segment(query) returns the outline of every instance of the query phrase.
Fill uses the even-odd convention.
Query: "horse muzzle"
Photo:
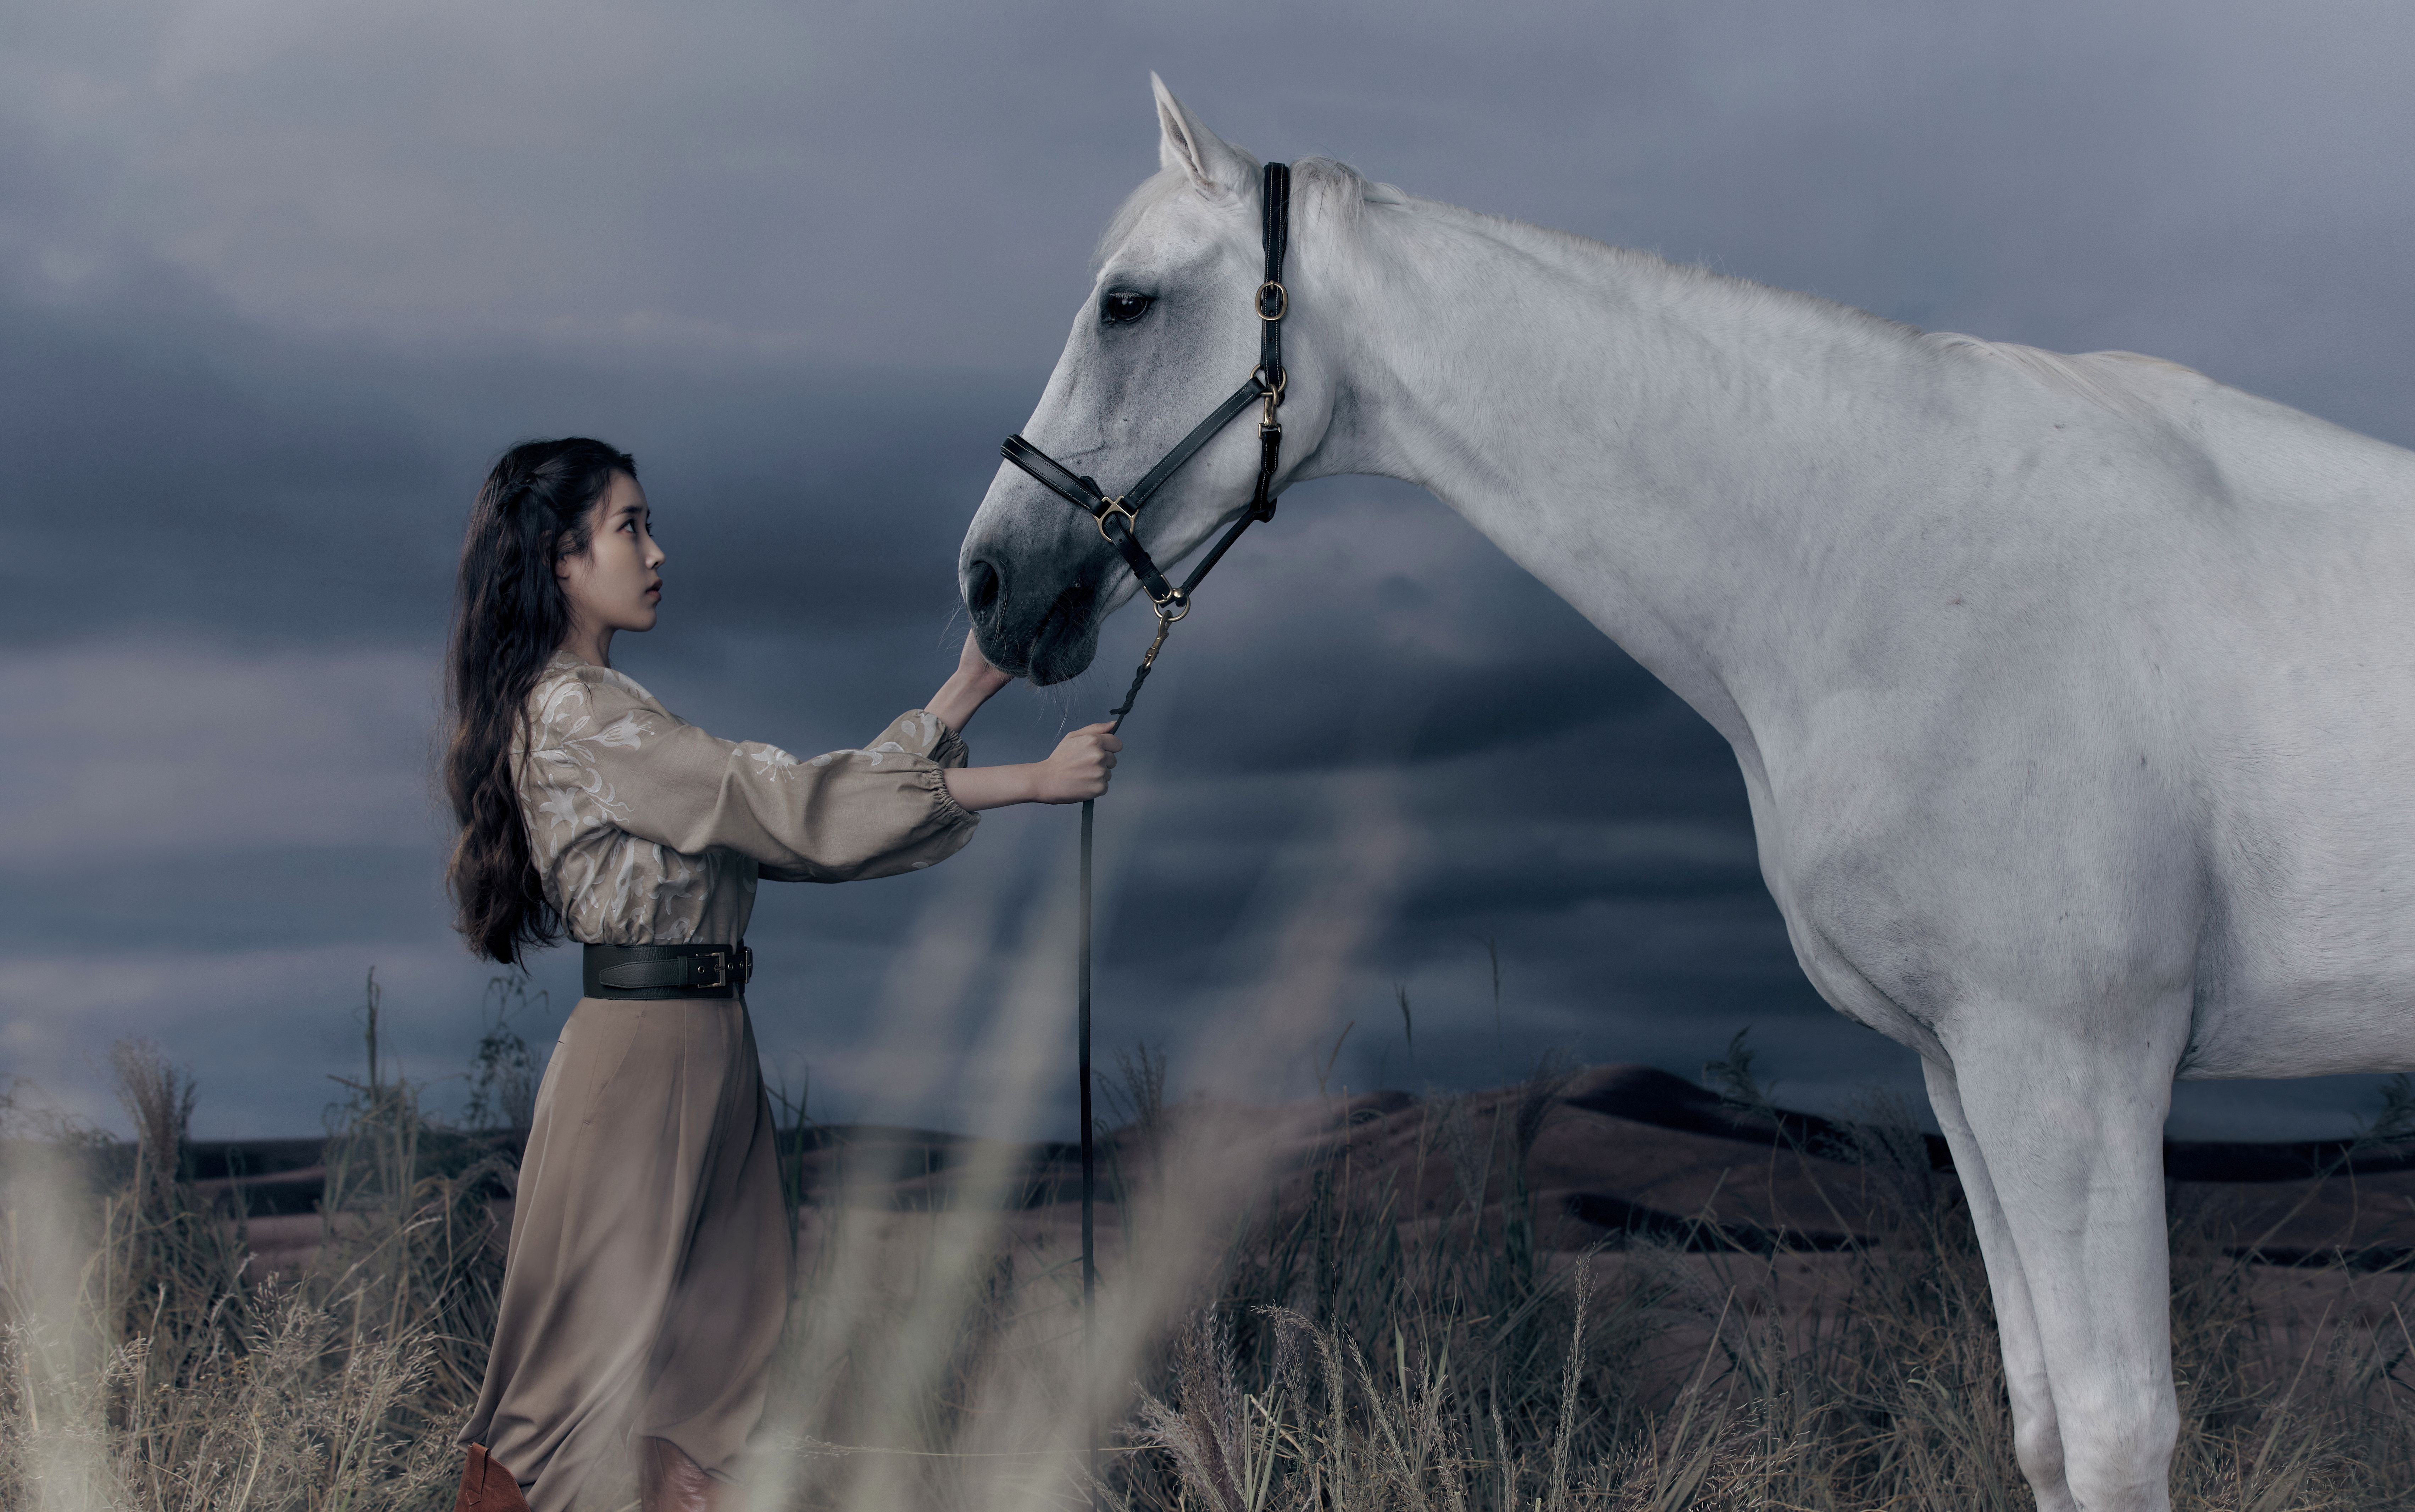
[[[965,569],[962,583],[964,601],[983,655],[996,666],[1044,686],[1065,681],[1086,670],[1097,652],[1101,599],[1093,573],[1085,573],[1069,583],[1049,584],[1043,580],[1053,575],[1038,569],[1024,572],[987,556],[974,559]]]

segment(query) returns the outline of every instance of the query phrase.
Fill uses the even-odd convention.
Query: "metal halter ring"
[[[1136,527],[1136,516],[1120,496],[1106,501],[1094,518],[1102,539],[1113,545],[1115,540],[1107,529],[1107,521],[1113,516],[1119,514],[1123,516],[1127,534],[1132,533]]]
[[[1178,621],[1187,614],[1191,605],[1188,596],[1179,589],[1171,589],[1163,601],[1152,600],[1152,606],[1162,622],[1162,627],[1170,625]],[[1170,613],[1168,606],[1173,606]]]
[[[1287,292],[1282,284],[1274,280],[1268,280],[1260,285],[1255,292],[1253,301],[1258,317],[1265,322],[1271,322],[1282,320],[1287,312]],[[1276,302],[1272,313],[1268,312],[1266,295],[1270,289],[1276,294]]]

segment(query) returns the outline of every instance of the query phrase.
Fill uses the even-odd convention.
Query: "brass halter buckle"
[[[1281,282],[1268,280],[1260,285],[1253,294],[1253,303],[1257,315],[1263,322],[1271,322],[1282,320],[1287,312],[1287,290]],[[1269,290],[1275,298],[1270,309],[1268,297]]]
[[[1094,517],[1102,538],[1113,546],[1115,538],[1107,530],[1107,521],[1112,516],[1120,515],[1124,522],[1124,529],[1128,536],[1136,531],[1136,515],[1125,502],[1121,496],[1105,501]]]

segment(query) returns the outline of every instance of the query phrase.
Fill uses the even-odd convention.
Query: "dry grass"
[[[2023,1508],[1983,1271],[1955,1185],[1882,1136],[1861,1155],[1889,1175],[1888,1232],[1847,1253],[1808,1257],[1662,1248],[1577,1249],[1524,1190],[1524,1155],[1554,1103],[1560,1072],[1546,1067],[1489,1130],[1448,1098],[1429,1104],[1419,1158],[1451,1173],[1456,1210],[1403,1224],[1397,1190],[1356,1168],[1344,1130],[1270,1201],[1271,1173],[1223,1171],[1224,1191],[1261,1193],[1257,1207],[1167,1198],[1208,1190],[1203,1159],[1162,1102],[1162,1060],[1128,1061],[1125,1111],[1162,1136],[1118,1145],[1117,1195],[1094,1370],[1084,1370],[1072,1255],[1016,1213],[1018,1169],[968,1172],[951,1209],[898,1213],[867,1191],[818,1192],[756,1489],[758,1508],[1060,1508],[1087,1500],[1081,1444],[1098,1425],[1100,1501],[1133,1512],[1551,1512],[1570,1508]],[[428,1117],[413,1086],[378,1071],[372,1025],[370,1070],[333,1112],[322,1260],[302,1276],[270,1281],[246,1270],[243,1225],[198,1199],[178,1157],[194,1089],[152,1050],[122,1046],[115,1063],[141,1138],[132,1150],[64,1136],[13,1142],[0,1240],[0,1505],[37,1512],[445,1507],[457,1464],[450,1439],[474,1399],[500,1268],[487,1203],[512,1176],[486,1145]],[[2397,1275],[2325,1276],[2343,1309],[2312,1329],[2272,1314],[2267,1268],[2228,1258],[2182,1226],[2173,1293],[2183,1428],[2174,1473],[2179,1505],[2259,1512],[2398,1507],[2415,1478],[2415,1346]],[[598,1487],[597,1505],[626,1505],[626,1485]]]
[[[424,1115],[413,1085],[371,1072],[332,1112],[321,1264],[298,1278],[259,1277],[248,1265],[244,1226],[185,1181],[181,1154],[195,1089],[150,1046],[128,1041],[112,1058],[139,1143],[128,1150],[54,1128],[47,1141],[11,1141],[0,1227],[0,1505],[42,1512],[214,1512],[448,1507],[459,1466],[450,1440],[478,1389],[500,1264],[484,1199],[500,1173]]]
[[[1168,1388],[1144,1402],[1136,1435],[1164,1456],[1154,1476],[1136,1465],[1124,1490],[1134,1505],[1235,1512],[1283,1509],[1702,1509],[2026,1508],[2034,1505],[2018,1470],[1984,1266],[1956,1183],[1931,1171],[1914,1135],[1880,1127],[1856,1154],[1884,1177],[1886,1231],[1835,1256],[1720,1254],[1707,1228],[1701,1254],[1636,1247],[1532,1265],[1534,1214],[1518,1212],[1516,1152],[1493,1177],[1512,1184],[1507,1218],[1486,1232],[1473,1190],[1458,1221],[1417,1247],[1402,1243],[1387,1190],[1338,1199],[1233,1268],[1222,1307],[1194,1320],[1171,1353]],[[2415,1352],[2405,1274],[2318,1273],[2336,1310],[2315,1327],[2270,1313],[2272,1270],[2232,1255],[2187,1222],[2175,1224],[2174,1345],[2182,1424],[2172,1473],[2175,1505],[2237,1512],[2402,1508],[2415,1477]]]

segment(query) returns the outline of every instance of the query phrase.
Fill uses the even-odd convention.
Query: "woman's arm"
[[[950,797],[965,810],[980,811],[1027,802],[1069,803],[1092,800],[1105,793],[1120,741],[1103,723],[1069,733],[1047,759],[1037,763],[978,768],[952,767],[942,772]],[[924,707],[959,735],[974,712],[1012,678],[986,662],[972,633],[967,635],[957,669]]]
[[[961,808],[976,811],[1026,802],[1072,803],[1097,798],[1105,792],[1121,741],[1103,722],[1067,734],[1048,758],[1039,763],[976,768],[949,768],[941,773],[950,795]]]
[[[990,665],[980,651],[975,636],[968,632],[961,651],[959,666],[924,707],[960,735],[974,713],[1012,678]]]
[[[769,744],[723,741],[668,714],[623,678],[588,666],[566,680],[546,699],[537,748],[529,752],[521,802],[532,827],[590,820],[687,856],[722,846],[755,860],[764,876],[776,880],[841,881],[920,869],[952,854],[968,839],[979,819],[952,800],[942,781],[948,763],[964,761],[962,744],[935,715],[918,709],[901,715],[865,749],[840,750],[803,760]]]

